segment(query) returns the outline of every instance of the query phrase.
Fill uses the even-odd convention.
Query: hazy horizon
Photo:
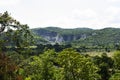
[[[13,17],[19,21],[24,24],[28,24],[30,27],[31,28],[46,27],[53,26],[63,28],[83,28],[83,27],[87,28],[98,29],[102,29],[107,27],[120,28],[120,4],[120,0],[0,0],[0,13],[2,13],[6,11],[8,11],[11,15]]]

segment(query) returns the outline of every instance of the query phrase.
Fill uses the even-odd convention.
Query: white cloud
[[[20,2],[20,0],[0,0],[0,6],[9,6],[14,5]]]

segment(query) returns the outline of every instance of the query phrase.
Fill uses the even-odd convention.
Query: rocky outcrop
[[[58,31],[59,32],[55,31],[54,31],[46,29],[41,28],[39,29],[35,29],[33,30],[36,34],[40,36],[47,41],[51,43],[57,43],[68,42],[77,40],[82,39],[83,39],[87,38],[88,34],[84,33],[72,34],[65,34],[61,33]],[[49,27],[49,29],[50,29],[50,28]],[[65,32],[64,31],[64,33],[65,33]]]
[[[98,30],[95,30],[87,28],[82,28],[68,29],[64,29],[58,28],[51,27],[47,28],[41,28],[33,29],[32,31],[38,36],[42,37],[43,39],[44,40],[48,42],[49,43],[64,43],[62,42],[67,43],[65,42],[73,44],[76,46],[79,45],[85,45],[90,46],[101,45],[105,44],[104,45],[106,44],[106,46],[109,45],[111,46],[112,44],[112,46],[117,43],[120,43],[120,28],[106,28]],[[36,40],[39,41],[41,40]]]

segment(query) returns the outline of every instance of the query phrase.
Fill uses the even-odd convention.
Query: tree
[[[116,69],[120,70],[120,51],[116,51],[116,53],[115,51],[113,57],[115,68]]]
[[[32,35],[30,30],[29,29],[28,25],[25,24],[25,25],[22,24],[18,21],[14,19],[9,15],[7,11],[5,12],[4,13],[0,15],[0,39],[1,37],[0,42],[0,46],[1,50],[7,51],[5,49],[6,45],[7,46],[15,47],[16,51],[20,53],[21,53],[21,51],[25,49],[25,50],[29,49],[28,51],[30,52],[29,46],[32,45],[34,38]]]
[[[8,57],[1,53],[0,54],[0,79],[3,80],[23,80],[23,77],[18,73],[16,73],[20,71],[19,70],[20,68]]]
[[[64,50],[58,54],[58,61],[59,65],[63,68],[64,72],[64,80],[95,80],[100,78],[98,74],[96,73],[98,70],[96,66],[92,63],[90,58],[87,58],[79,53],[72,49],[66,49]]]
[[[114,62],[115,74],[112,75],[110,79],[111,80],[120,80],[120,51],[118,50],[114,52],[113,57]]]
[[[114,68],[113,67],[114,61],[109,57],[108,57],[106,53],[104,53],[100,56],[94,56],[93,59],[93,63],[94,63],[101,69],[97,72],[100,74],[102,80],[109,80],[109,79],[112,75],[114,72]]]
[[[27,25],[23,25],[21,29],[19,30],[14,31],[12,37],[12,41],[14,46],[16,46],[16,51],[19,53],[24,53],[22,54],[27,53],[25,54],[30,53],[32,52],[30,46],[32,46],[34,43],[34,38],[30,30],[29,31],[29,27]]]
[[[57,68],[54,64],[56,53],[55,54],[54,50],[49,50],[45,51],[42,55],[41,53],[39,56],[34,56],[30,58],[26,61],[24,62],[22,66],[24,69],[26,73],[26,77],[27,76],[33,80],[62,80],[61,77],[62,79],[61,74],[62,76],[61,71],[61,69]]]
[[[4,32],[6,28],[8,30],[6,31],[11,31],[13,29],[11,28],[18,29],[22,28],[20,22],[19,22],[11,17],[8,13],[7,11],[5,12],[4,13],[0,15],[0,34]]]

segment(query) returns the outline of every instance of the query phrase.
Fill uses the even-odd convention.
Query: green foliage
[[[0,79],[3,80],[23,80],[21,74],[19,74],[16,72],[20,69],[19,68],[12,60],[9,60],[11,59],[6,56],[4,55],[6,54],[0,53]]]
[[[25,78],[25,80],[32,80],[30,79],[32,78],[29,77]]]
[[[7,56],[13,61],[14,61],[15,64],[19,66],[20,66],[20,62],[21,64],[25,59],[23,55],[18,53],[15,51],[10,51],[6,53]]]
[[[106,53],[103,53],[100,57],[98,56],[93,57],[93,63],[95,63],[100,69],[98,72],[100,75],[102,79],[103,80],[109,80],[109,79],[112,75],[114,72],[114,68],[113,67],[114,63],[112,59],[109,57],[108,57]]]
[[[3,80],[55,80],[110,80],[120,80],[120,51],[116,51],[113,56],[113,60],[110,56],[109,58],[105,52],[101,56],[97,56],[91,57],[88,55],[81,54],[78,52],[83,51],[88,51],[85,49],[104,49],[108,52],[114,47],[119,50],[119,45],[120,41],[119,34],[120,30],[118,29],[108,28],[100,30],[94,30],[86,28],[67,29],[55,28],[50,27],[43,29],[34,29],[35,34],[32,33],[29,29],[28,25],[24,25],[19,22],[11,17],[8,13],[9,12],[4,12],[0,17],[0,52],[7,52],[5,53],[0,53],[0,79]],[[62,37],[65,42],[66,45],[60,45],[57,43],[53,45],[51,44],[47,44],[50,42],[38,36],[42,34],[53,37],[52,40],[55,40],[56,36],[58,37]],[[32,46],[35,46],[37,52],[33,52],[33,50]],[[34,37],[34,35],[37,43],[37,45],[33,45],[35,41]],[[75,50],[70,47],[73,47],[77,50]],[[48,50],[50,49],[55,49],[53,50]],[[69,41],[71,41],[70,43],[69,45]]]
[[[11,17],[8,13],[7,11],[5,12],[1,15],[0,16],[0,52],[2,52],[0,55],[0,71],[1,69],[0,74],[1,79],[0,77],[0,79],[5,80],[22,80],[22,77],[18,75],[25,75],[23,74],[24,70],[22,68],[18,69],[17,65],[19,65],[21,61],[20,62],[21,57],[17,58],[18,56],[17,54],[13,56],[13,55],[8,57],[7,58],[5,53],[3,53],[3,52],[7,52],[8,48],[6,47],[10,47],[13,48],[14,46],[14,51],[18,52],[19,53],[23,53],[24,50],[24,53],[29,53],[31,52],[29,46],[32,45],[33,41],[33,36],[32,36],[28,26],[27,25],[19,24],[21,23]],[[8,58],[11,57],[12,57],[12,60],[16,60],[14,64],[12,61]]]
[[[54,66],[53,62],[54,64],[53,60],[54,62],[56,53],[52,50],[47,50],[49,51],[45,51],[44,54],[42,54],[38,56],[34,56],[28,59],[26,63],[26,60],[23,64],[22,62],[25,72],[26,72],[26,76],[28,76],[33,80],[60,80],[57,78],[61,78],[60,75],[59,76],[60,69],[58,72],[58,68],[55,66]],[[24,67],[24,64],[27,64],[27,66],[25,65]],[[58,77],[55,75],[59,75]]]
[[[67,44],[65,43],[69,43],[72,44],[73,47],[77,48],[79,47],[80,49],[83,45],[84,46],[88,49],[96,49],[100,50],[100,49],[108,51],[108,52],[114,49],[116,49],[119,47],[115,45],[117,44],[118,46],[120,43],[120,35],[119,37],[120,29],[118,28],[107,28],[98,30],[94,30],[87,28],[83,28],[69,29],[65,29],[54,27],[48,27],[46,28],[40,28],[32,29],[33,32],[36,33],[37,36],[41,36],[44,39],[51,43],[56,42],[55,37],[57,37],[59,35],[60,40],[63,39],[61,44],[63,43]],[[51,38],[48,38],[49,37]],[[58,41],[59,43],[59,40]]]
[[[32,52],[30,48],[31,44],[32,46],[34,42],[34,38],[30,30],[29,29],[28,25],[24,24],[26,25],[20,24],[21,23],[11,17],[8,13],[7,11],[3,13],[0,17],[0,26],[1,24],[0,29],[0,50],[2,51],[6,51],[6,46],[10,46],[12,48],[14,47],[18,53],[27,54],[31,52]],[[24,51],[25,49],[25,53]]]
[[[115,68],[119,70],[120,70],[120,51],[116,51],[113,56]]]
[[[120,80],[120,73],[117,73],[113,74],[111,78],[108,80]]]
[[[25,74],[24,77],[25,79],[38,80],[78,80],[80,79],[85,80],[83,79],[88,80],[93,80],[100,79],[100,77],[97,73],[98,69],[99,70],[92,62],[90,58],[91,57],[86,57],[83,55],[79,53],[72,49],[66,49],[61,52],[57,53],[53,50],[47,50],[42,54],[41,54],[38,56],[32,56],[29,58],[25,60],[21,63],[21,67],[25,70]]]
[[[85,57],[72,49],[67,49],[65,50],[64,50],[60,53],[58,55],[58,62],[63,69],[64,71],[64,80],[95,80],[99,78],[100,78],[98,74],[96,73],[98,70],[96,66],[92,63],[90,59]]]
[[[33,29],[33,32],[37,33],[35,32],[39,33],[38,34],[43,31],[44,31],[43,33],[46,33],[44,32],[46,31],[51,32],[55,32],[62,35],[73,35],[85,33],[89,33],[93,30],[88,28],[83,28],[69,29],[64,29],[57,27],[48,27],[46,28],[37,28]]]
[[[1,24],[0,29],[0,34],[5,31],[5,29],[8,31],[12,31],[14,29],[20,29],[21,27],[21,26],[20,22],[19,22],[11,17],[8,13],[7,11],[5,12],[1,15],[0,16],[0,26]]]

